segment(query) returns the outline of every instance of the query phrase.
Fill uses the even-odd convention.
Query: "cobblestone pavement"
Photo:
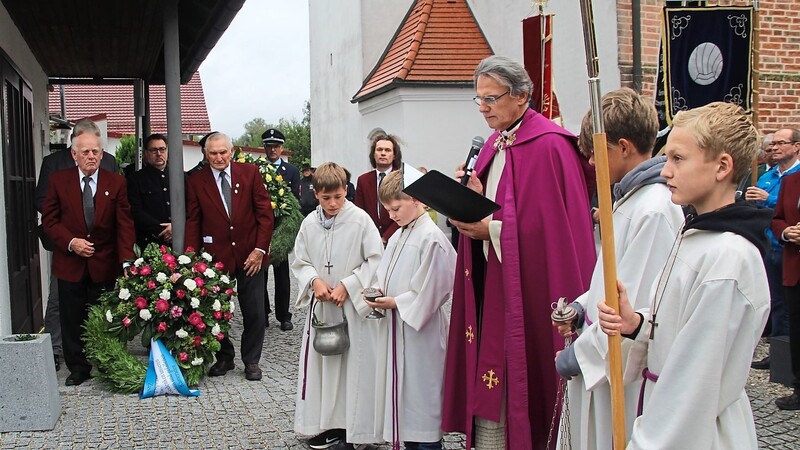
[[[62,416],[52,431],[0,433],[0,449],[261,449],[307,449],[302,437],[293,433],[293,416],[301,333],[305,319],[304,314],[293,310],[295,329],[289,332],[281,332],[273,315],[267,330],[261,364],[265,376],[258,383],[244,380],[242,361],[236,360],[236,369],[219,378],[206,378],[199,387],[201,395],[195,398],[175,397],[160,397],[142,400],[135,395],[124,396],[107,392],[99,381],[91,380],[78,387],[63,386],[69,372],[64,368],[57,374],[62,402]],[[768,383],[768,371],[751,371],[747,389],[752,402],[761,447],[767,449],[800,449],[800,413],[779,411],[773,402],[774,398],[791,393],[787,387]],[[464,449],[464,440],[462,435],[447,435],[445,449]],[[238,350],[241,322],[240,318],[234,322],[232,337]],[[756,359],[766,354],[766,346],[762,343],[757,351]],[[293,280],[292,292],[293,300],[297,289]]]

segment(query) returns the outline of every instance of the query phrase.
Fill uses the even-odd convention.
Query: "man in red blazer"
[[[357,184],[354,203],[357,206],[366,211],[378,229],[385,247],[388,240],[398,227],[397,223],[390,218],[387,211],[378,200],[378,187],[383,178],[392,171],[400,168],[402,157],[397,136],[380,133],[372,139],[369,157],[371,165],[375,169],[361,175],[357,180]]]
[[[776,399],[775,403],[780,409],[789,410],[800,410],[800,171],[783,177],[774,216],[770,228],[783,245],[783,272],[784,302],[789,318],[789,328],[790,350],[794,382],[794,391],[791,395]],[[796,137],[800,137],[799,131]]]
[[[249,380],[260,380],[263,374],[259,366],[265,330],[264,289],[264,269],[268,264],[267,254],[272,234],[274,218],[270,198],[256,165],[231,162],[232,146],[230,138],[222,133],[214,133],[206,138],[206,155],[210,164],[189,177],[188,182],[185,242],[196,249],[203,248],[217,260],[223,262],[227,271],[236,278],[238,295],[244,327],[241,346],[242,360],[245,365],[245,378]],[[228,336],[221,341],[222,347],[216,355],[217,362],[209,369],[209,376],[222,376],[234,367],[235,350]]]
[[[100,138],[92,133],[84,133],[75,138],[72,144],[71,154],[77,164],[77,168],[67,168],[55,172],[50,176],[48,190],[42,207],[44,232],[53,239],[55,246],[51,269],[58,282],[64,360],[71,373],[66,380],[66,386],[79,385],[89,378],[92,367],[84,355],[80,329],[88,315],[87,307],[96,303],[102,291],[113,288],[117,277],[123,273],[123,262],[134,257],[133,249],[135,233],[128,200],[125,178],[99,167],[103,154]]]

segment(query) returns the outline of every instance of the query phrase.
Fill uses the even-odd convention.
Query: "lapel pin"
[[[107,191],[104,192],[105,196],[109,196],[109,192]]]
[[[240,184],[238,183],[236,183],[236,188],[239,188],[240,186]]]
[[[237,194],[238,194],[238,189],[234,190],[234,193]]]

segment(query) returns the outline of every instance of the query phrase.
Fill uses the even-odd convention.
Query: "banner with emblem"
[[[552,60],[552,38],[553,14],[532,16],[523,20],[523,48],[524,66],[533,83],[532,101],[535,109],[550,120],[554,120],[560,117],[560,112],[553,85]]]
[[[664,92],[666,100],[666,118],[669,124],[678,111],[690,109],[716,101],[723,101],[737,104],[749,112],[751,107],[751,59],[753,32],[753,7],[727,7],[675,8],[665,7],[662,14],[663,20],[662,43],[664,71]]]

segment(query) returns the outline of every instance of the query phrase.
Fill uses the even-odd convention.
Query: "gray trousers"
[[[52,276],[52,270],[49,276],[49,292],[44,321],[45,332],[49,333],[51,336],[53,354],[60,356],[63,354],[62,349],[61,327],[59,313],[59,306],[58,285],[56,277]],[[48,252],[48,256],[52,262],[52,253]]]

